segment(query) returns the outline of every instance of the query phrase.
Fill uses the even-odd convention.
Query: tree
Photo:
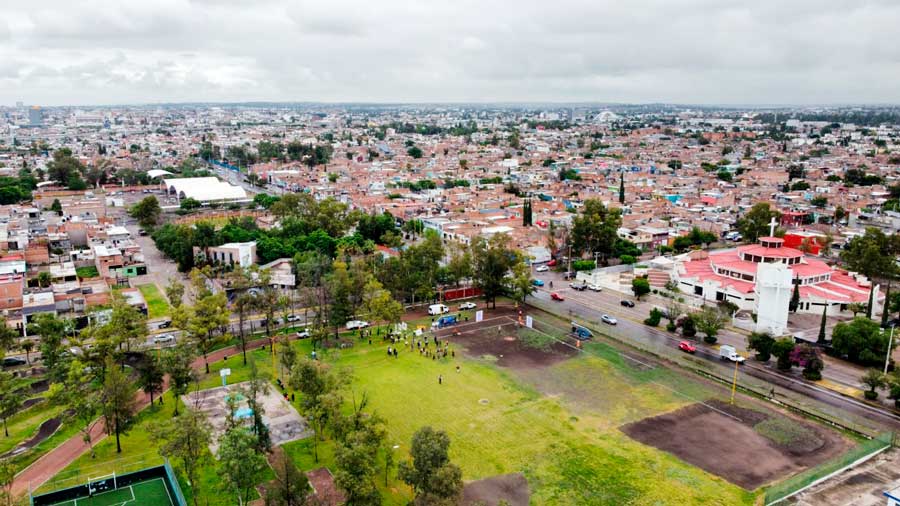
[[[765,362],[770,359],[775,342],[775,340],[768,332],[752,332],[748,338],[748,349],[755,350],[756,354],[755,357],[758,361]]]
[[[22,350],[26,353],[26,364],[30,364],[30,354],[34,349],[36,345],[35,341],[28,339],[24,339],[19,345]],[[5,322],[0,322],[1,325]]]
[[[188,197],[181,200],[180,205],[180,209],[185,210],[191,210],[199,208],[202,204],[197,200],[191,197]]]
[[[101,389],[100,398],[101,407],[104,424],[107,434],[116,436],[117,453],[121,453],[120,435],[127,433],[132,426],[137,409],[134,386],[124,372],[114,364],[111,358],[107,358],[106,371],[106,376]]]
[[[510,239],[508,235],[502,233],[493,235],[489,239],[479,235],[472,242],[471,249],[473,256],[473,278],[476,286],[481,289],[486,302],[496,307],[496,297],[505,293],[508,285],[508,274],[515,258],[508,246]]]
[[[790,338],[786,337],[776,340],[772,347],[772,355],[776,356],[777,360],[777,364],[776,365],[779,370],[786,371],[790,370],[792,366],[790,353],[795,349],[795,342]]]
[[[266,395],[269,389],[269,385],[268,381],[260,377],[255,361],[251,359],[249,363],[250,369],[250,377],[242,391],[243,395],[247,398],[248,407],[252,412],[252,434],[254,437],[256,452],[262,454],[271,451],[271,441],[268,426],[264,423],[263,416],[265,413],[265,408],[260,399],[260,395]]]
[[[141,226],[145,228],[152,228],[156,226],[159,220],[162,210],[156,197],[152,195],[143,199],[129,209],[129,214],[138,221]]]
[[[878,365],[883,364],[888,351],[889,337],[886,333],[882,332],[878,323],[867,318],[858,317],[849,322],[841,322],[834,326],[832,333],[832,348],[837,356],[846,357],[849,361],[865,365]]]
[[[363,288],[363,310],[367,317],[374,322],[382,321],[390,324],[399,322],[404,312],[402,304],[398,302],[391,296],[390,292],[382,287],[381,283],[374,279],[370,279]]]
[[[821,372],[824,368],[824,362],[821,357],[819,350],[816,348],[807,344],[800,344],[795,347],[791,354],[791,363],[796,364],[803,368],[802,375],[808,380],[813,381],[817,381],[821,380]]]
[[[449,437],[444,431],[436,430],[429,426],[425,426],[416,431],[413,437],[410,451],[411,461],[401,462],[398,469],[398,477],[412,487],[416,495],[415,504],[421,505],[438,504],[455,504],[462,490],[461,468],[450,462],[448,451],[450,443]]]
[[[145,354],[144,359],[138,370],[139,374],[138,379],[138,385],[144,392],[150,396],[150,405],[153,406],[154,393],[161,393],[164,385],[164,371],[162,361],[151,353]]]
[[[57,215],[61,216],[63,215],[63,211],[61,203],[58,199],[54,199],[51,205],[50,210],[57,213]]]
[[[873,400],[877,399],[878,395],[877,389],[885,387],[887,383],[886,378],[882,371],[875,369],[869,369],[860,379],[861,383],[870,389],[864,392],[866,399]]]
[[[777,210],[772,209],[767,202],[761,202],[756,204],[737,221],[736,225],[745,241],[754,243],[761,237],[769,235],[770,227],[770,223],[774,217],[777,222],[781,215]]]
[[[299,357],[297,350],[290,342],[289,335],[284,335],[279,340],[279,361],[281,366],[282,372],[281,376],[284,377],[284,371],[286,371],[290,374]]]
[[[650,293],[651,289],[649,282],[646,278],[637,277],[632,280],[632,290],[636,298],[640,300],[643,295]]]
[[[170,382],[170,387],[176,400],[174,403],[174,416],[178,416],[178,406],[180,397],[185,394],[196,376],[192,364],[194,357],[194,352],[190,345],[180,342],[174,347],[169,349],[166,354],[163,362],[164,370],[169,376]]]
[[[228,485],[239,498],[239,504],[246,504],[251,500],[255,485],[261,480],[267,467],[266,459],[262,454],[255,452],[256,439],[241,427],[237,427],[226,431],[220,439],[217,454],[219,462],[220,476],[224,477]]]
[[[7,423],[8,419],[17,413],[22,406],[24,400],[24,396],[16,384],[11,373],[4,371],[0,371],[0,418],[2,418],[5,436],[9,437]]]
[[[823,310],[818,334],[817,343],[821,344],[825,343],[827,338],[826,334],[827,318],[827,304],[823,304]]]
[[[196,301],[186,330],[196,345],[204,360],[206,373],[209,374],[208,353],[219,343],[221,336],[220,332],[229,322],[229,312],[227,308],[227,298],[224,292],[212,293],[207,291],[206,293],[201,293]]]
[[[71,190],[85,189],[87,185],[80,179],[80,174],[85,171],[85,167],[78,159],[73,156],[71,149],[67,148],[62,148],[57,150],[53,154],[53,159],[47,165],[47,174],[50,179],[62,184],[67,184]]]
[[[423,152],[422,151],[419,147],[415,146],[411,146],[411,147],[407,149],[407,154],[412,157],[412,158],[417,159],[421,158],[423,156]]]
[[[896,234],[889,236],[885,235],[882,231],[876,228],[871,227],[866,229],[864,235],[853,237],[841,251],[841,258],[849,270],[861,273],[870,279],[890,280],[896,275],[897,267],[894,259],[900,251],[900,238]],[[874,281],[870,289],[869,302],[867,309],[867,316],[871,318],[875,286]]]
[[[270,487],[266,489],[265,506],[304,506],[308,504],[309,490],[310,486],[306,475],[299,470],[288,455],[282,449],[278,449],[273,456],[272,468],[276,477]]]
[[[67,370],[63,355],[62,343],[70,326],[67,321],[58,318],[54,315],[45,313],[36,316],[29,327],[27,332],[33,336],[37,335],[41,336],[39,348],[43,365],[47,368],[49,379],[53,382],[60,382],[65,375]]]
[[[528,227],[532,225],[532,220],[533,216],[531,198],[526,198],[523,207],[523,226]]]
[[[625,201],[625,195],[624,174],[620,172],[619,198],[619,203],[624,205]]]
[[[165,293],[170,305],[176,308],[180,307],[183,302],[183,298],[185,291],[185,286],[175,277],[171,277],[165,288]]]
[[[50,388],[48,398],[53,404],[65,406],[64,414],[66,421],[76,423],[83,441],[90,449],[92,458],[96,457],[92,443],[91,433],[98,420],[97,416],[100,411],[100,396],[97,382],[91,370],[78,359],[73,359],[68,366],[68,371],[62,383],[53,383]]]
[[[621,211],[617,209],[609,209],[598,199],[587,199],[584,203],[581,214],[573,219],[570,240],[572,248],[578,254],[586,253],[599,255],[604,265],[608,263],[608,259],[612,253],[618,230],[621,226]]]
[[[381,505],[381,497],[375,481],[377,456],[383,445],[385,430],[380,418],[376,415],[363,413],[363,409],[367,404],[365,397],[349,416],[338,413],[334,414],[332,422],[336,435],[337,445],[334,451],[335,457],[335,482],[346,494],[346,506]]]
[[[724,312],[717,307],[708,306],[704,306],[701,311],[695,313],[694,318],[698,331],[705,333],[704,341],[709,344],[714,344],[717,340],[717,333],[726,326],[729,320],[729,315]]]
[[[159,455],[174,460],[184,472],[192,489],[192,493],[194,506],[198,506],[199,502],[200,489],[199,470],[209,459],[210,455],[208,447],[212,439],[211,435],[212,429],[204,414],[193,410],[188,410],[181,417],[150,427],[151,438],[158,447]]]
[[[4,353],[11,350],[15,347],[17,338],[20,337],[18,333],[8,326],[6,318],[0,317],[0,347]],[[29,341],[25,341],[20,344],[20,346],[24,346],[25,342],[31,342]]]
[[[795,313],[799,307],[800,301],[800,295],[799,284],[800,286],[799,278],[795,279],[793,284],[794,286],[792,296],[789,302],[789,311]]]
[[[510,280],[510,289],[515,299],[524,303],[528,295],[533,294],[536,290],[531,275],[531,268],[524,260],[521,255],[517,255],[518,258],[515,260],[511,268],[512,272],[512,276]]]

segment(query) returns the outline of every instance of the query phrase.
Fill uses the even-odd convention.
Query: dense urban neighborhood
[[[0,106],[0,341],[5,352],[0,377],[0,487],[7,504],[337,505],[720,504],[883,504],[882,494],[900,486],[893,435],[900,426],[900,386],[894,330],[900,321],[900,109],[889,107],[744,108],[661,105],[351,105],[257,103],[86,107]]]

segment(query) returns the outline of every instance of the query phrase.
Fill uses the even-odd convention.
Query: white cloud
[[[638,0],[627,2],[612,0],[496,0],[365,1],[361,0],[257,0],[249,3],[237,0],[44,0],[40,2],[11,2],[0,21],[0,103],[76,104],[176,101],[306,100],[317,101],[658,101],[704,103],[900,102],[900,31],[900,3],[886,0],[851,2],[840,0]]]

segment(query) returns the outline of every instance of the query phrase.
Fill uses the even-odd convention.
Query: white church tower
[[[790,300],[793,294],[793,278],[791,269],[783,263],[758,263],[755,291],[757,300],[757,317],[756,332],[766,332],[776,337],[783,335],[787,328]],[[770,224],[770,237],[761,239],[763,245],[781,245],[781,240],[774,237],[775,219],[773,218]]]

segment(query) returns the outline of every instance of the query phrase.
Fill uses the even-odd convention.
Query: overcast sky
[[[407,2],[388,0],[1,0],[0,5],[0,104],[76,105],[198,101],[451,102],[530,101],[579,102],[657,102],[755,104],[900,103],[900,1],[894,0],[414,0]]]

